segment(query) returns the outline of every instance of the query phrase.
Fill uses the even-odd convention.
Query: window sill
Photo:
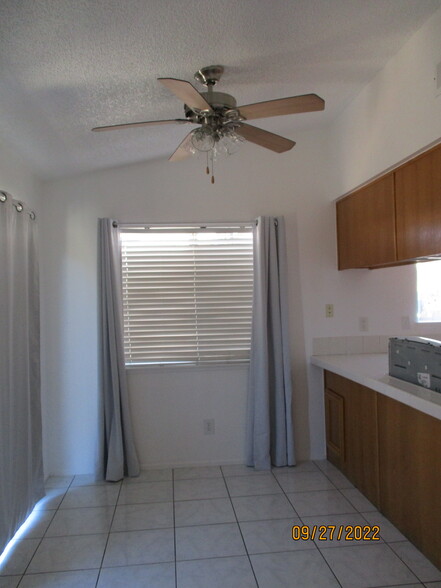
[[[191,371],[195,371],[199,372],[204,371],[223,370],[227,369],[232,370],[248,370],[249,366],[249,362],[245,362],[241,363],[221,363],[217,364],[195,365],[150,365],[126,366],[126,373],[157,371],[184,371],[186,372]]]

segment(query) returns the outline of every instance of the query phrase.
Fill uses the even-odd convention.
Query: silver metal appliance
[[[441,392],[441,341],[423,337],[409,337],[407,338],[391,338],[389,341],[389,375],[424,387],[437,392]]]

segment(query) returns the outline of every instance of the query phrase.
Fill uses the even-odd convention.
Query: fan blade
[[[236,133],[240,135],[247,140],[270,150],[280,153],[290,150],[297,143],[281,136],[253,126],[245,124],[241,124],[241,126],[236,129]]]
[[[176,150],[174,152],[169,158],[169,161],[180,161],[185,159],[191,156],[191,152],[189,150],[190,143],[191,141],[192,131],[187,134]]]
[[[303,95],[273,100],[242,106],[238,108],[242,116],[248,120],[283,115],[309,112],[323,110],[325,106],[324,100],[315,94]]]
[[[172,92],[190,108],[193,110],[212,112],[212,108],[202,95],[197,91],[191,83],[184,80],[180,80],[172,78],[158,78],[159,83],[160,82]]]
[[[193,122],[187,119],[171,119],[169,120],[148,121],[140,122],[128,123],[97,127],[90,130],[97,132],[120,129],[136,127],[143,126],[149,126],[169,124],[185,124]]]

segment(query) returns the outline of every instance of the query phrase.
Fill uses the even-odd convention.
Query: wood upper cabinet
[[[337,202],[337,234],[339,269],[383,267],[408,263],[431,256],[441,256],[441,145],[439,145],[342,199]]]
[[[331,372],[325,372],[325,404],[327,455],[329,461],[338,467],[373,504],[379,505],[378,470],[377,400],[377,395],[374,391]]]
[[[395,175],[396,218],[397,232],[397,249],[398,259],[406,259],[441,254],[441,148],[436,148],[414,159],[396,170]]]
[[[364,187],[337,202],[338,261],[340,270],[352,268],[363,268],[384,265],[396,260],[395,217],[394,190],[394,177],[391,173]]]

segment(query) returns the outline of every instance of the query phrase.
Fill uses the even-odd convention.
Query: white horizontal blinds
[[[253,237],[251,228],[241,229],[168,229],[153,228],[141,231],[121,229],[125,351],[126,365],[153,364],[193,364],[243,362],[249,360],[253,278]]]

